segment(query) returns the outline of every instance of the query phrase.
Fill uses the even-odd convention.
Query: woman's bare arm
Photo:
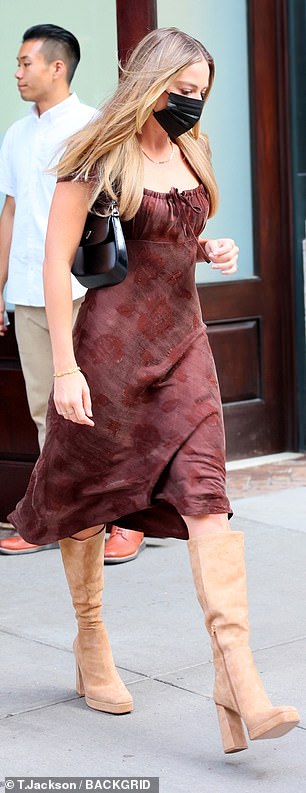
[[[51,207],[47,231],[44,267],[44,285],[46,306],[52,346],[54,365],[56,371],[65,370],[72,367],[75,363],[72,341],[72,315],[71,268],[83,229],[88,209],[89,190],[88,185],[78,182],[59,182],[56,187]]]
[[[74,353],[72,335],[72,311],[71,268],[83,229],[88,210],[89,186],[82,182],[58,182],[55,191],[50,212],[46,241],[46,249],[44,265],[44,284],[46,307],[51,340],[55,372],[66,372],[77,367],[77,363]],[[57,411],[66,418],[78,423],[93,425],[90,400],[89,388],[82,373],[78,372],[55,378],[54,399]]]

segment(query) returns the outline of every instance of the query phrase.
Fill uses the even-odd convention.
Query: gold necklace
[[[174,153],[174,147],[172,142],[169,138],[168,140],[171,147],[170,157],[169,155],[168,159],[161,161],[156,161],[151,158],[141,147],[141,149],[146,158],[151,162],[155,164],[164,164],[169,162],[173,159]]]

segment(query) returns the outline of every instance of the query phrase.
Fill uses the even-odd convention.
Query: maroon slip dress
[[[95,428],[75,424],[57,414],[51,394],[49,403],[46,440],[43,451],[33,471],[26,494],[8,517],[25,540],[37,544],[49,543],[72,535],[88,527],[106,522],[145,532],[146,536],[188,538],[187,526],[181,516],[231,512],[225,489],[225,457],[223,421],[219,390],[214,363],[201,313],[195,282],[195,268],[200,249],[197,239],[207,220],[209,206],[205,187],[200,186],[180,193],[175,187],[165,194],[145,189],[141,205],[134,219],[123,224],[129,259],[129,272],[124,282],[113,287],[88,291],[80,310],[74,332],[76,359],[90,386]]]

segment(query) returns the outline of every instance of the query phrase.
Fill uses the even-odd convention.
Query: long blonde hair
[[[134,217],[141,203],[143,191],[143,160],[138,138],[159,97],[186,67],[204,58],[209,66],[209,83],[205,99],[210,92],[214,76],[214,63],[211,56],[200,42],[175,28],[161,28],[152,31],[137,45],[125,66],[121,68],[121,76],[118,87],[113,97],[104,104],[100,111],[88,125],[69,138],[66,150],[57,168],[58,177],[71,176],[75,179],[87,180],[92,183],[91,206],[101,192],[105,192],[110,198],[117,201],[121,215],[126,221]],[[198,123],[192,130],[181,135],[176,142],[194,171],[205,186],[210,198],[210,215],[215,213],[218,201],[218,191],[210,160],[210,151],[207,136],[201,135]]]

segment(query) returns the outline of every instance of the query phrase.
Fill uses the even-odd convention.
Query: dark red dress
[[[195,282],[195,265],[199,255],[198,236],[203,229],[208,215],[208,202],[204,186],[179,193],[174,187],[167,193],[158,193],[145,189],[141,206],[134,219],[123,224],[129,259],[129,272],[124,282],[114,287],[88,291],[80,310],[74,334],[76,359],[89,383],[93,406],[94,428],[75,424],[57,414],[51,394],[49,405],[45,446],[32,474],[27,493],[9,518],[27,542],[42,544],[69,536],[85,528],[107,522],[142,531],[148,536],[188,538],[187,527],[181,516],[205,513],[228,513],[230,507],[225,491],[225,467],[224,434],[220,398],[214,363],[202,318]]]

